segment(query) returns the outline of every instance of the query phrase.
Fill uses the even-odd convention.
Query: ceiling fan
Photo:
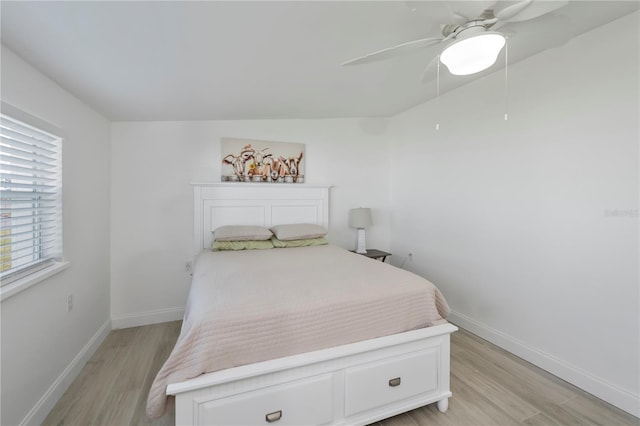
[[[546,1],[523,0],[515,2],[479,2],[477,4],[489,6],[481,12],[479,16],[470,18],[460,11],[452,12],[450,16],[451,22],[441,25],[442,37],[432,37],[415,40],[403,43],[384,49],[344,62],[342,66],[358,65],[387,59],[399,56],[442,43],[447,44],[444,48],[426,67],[425,74],[437,60],[444,64],[453,75],[469,75],[483,70],[494,64],[499,53],[505,44],[505,35],[497,31],[504,26],[533,19],[552,12],[567,5],[568,1],[560,0]]]

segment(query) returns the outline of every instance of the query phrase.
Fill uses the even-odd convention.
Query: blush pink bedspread
[[[152,383],[147,402],[147,414],[154,419],[163,415],[167,401],[166,390],[168,384],[181,382],[205,373],[267,360],[341,345],[444,323],[450,309],[439,290],[428,281],[412,273],[331,245],[309,247],[225,252],[203,252],[195,263],[191,288],[180,335],[172,352]]]

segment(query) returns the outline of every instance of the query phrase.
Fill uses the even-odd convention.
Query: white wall
[[[639,14],[635,13],[574,39],[563,47],[547,51],[509,67],[509,120],[504,122],[504,72],[497,72],[440,97],[440,131],[435,131],[437,101],[431,101],[391,119],[392,180],[392,246],[395,262],[411,251],[415,261],[406,265],[441,287],[454,312],[452,320],[638,416],[640,362],[638,213],[639,73]],[[614,216],[617,209],[628,216]]]
[[[89,353],[109,329],[109,237],[110,223],[109,216],[110,158],[109,145],[110,129],[108,121],[2,46],[2,100],[27,113],[52,124],[63,131],[63,202],[64,256],[70,263],[70,268],[1,302],[2,338],[1,352],[2,424],[11,425],[27,420],[34,424],[40,423],[78,371]],[[66,299],[68,294],[74,295],[74,310],[66,313]]]
[[[364,205],[373,209],[374,225],[368,232],[368,246],[389,249],[389,182],[390,166],[386,136],[387,122],[382,119],[335,119],[326,120],[197,121],[193,122],[121,122],[112,124],[112,175],[111,292],[113,326],[120,327],[181,318],[190,280],[184,269],[184,262],[193,258],[193,214],[191,181],[215,182],[220,180],[221,170],[220,137],[231,137],[305,143],[305,179],[307,183],[332,184],[331,194],[329,239],[334,243],[351,249],[355,247],[356,231],[347,227],[348,209]]]

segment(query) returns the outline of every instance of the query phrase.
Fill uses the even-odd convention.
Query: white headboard
[[[205,248],[211,248],[213,230],[220,226],[229,225],[258,225],[268,227],[280,224],[293,223],[312,223],[321,225],[328,229],[329,221],[329,185],[290,184],[278,183],[193,183],[194,193],[194,253],[197,254]]]

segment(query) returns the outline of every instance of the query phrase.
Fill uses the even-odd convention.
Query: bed
[[[436,401],[441,412],[447,411],[449,396],[449,335],[457,329],[443,318],[449,312],[446,302],[435,286],[413,274],[331,245],[262,250],[211,252],[212,230],[227,225],[260,225],[266,227],[291,223],[312,223],[328,228],[329,186],[269,184],[222,183],[218,184],[194,184],[194,252],[198,253],[181,333],[175,348],[153,383],[149,396],[147,411],[153,418],[163,413],[166,396],[175,396],[176,424],[250,425],[274,423],[285,425],[315,424],[319,425],[366,424]]]

